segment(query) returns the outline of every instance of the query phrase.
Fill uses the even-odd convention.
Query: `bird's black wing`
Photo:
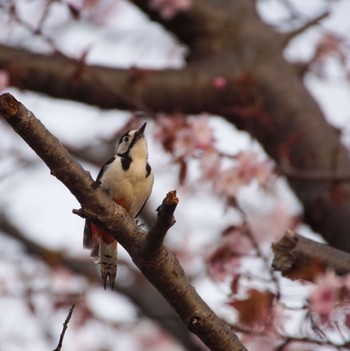
[[[84,228],[83,243],[83,248],[87,248],[92,250],[91,255],[95,256],[98,251],[98,245],[96,248],[96,243],[93,241],[91,227],[91,221],[87,219],[86,219]],[[108,165],[112,163],[115,159],[115,157],[113,157],[107,161],[100,170],[96,179],[96,181],[98,184],[100,180]]]
[[[115,157],[113,157],[107,161],[102,167],[97,176],[96,181],[99,182],[108,165],[112,163],[115,159]]]

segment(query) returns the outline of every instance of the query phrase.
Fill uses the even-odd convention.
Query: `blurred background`
[[[177,256],[198,292],[217,314],[238,330],[249,350],[274,350],[285,342],[283,350],[330,349],[347,340],[345,326],[332,327],[325,335],[318,333],[305,305],[314,287],[284,279],[270,269],[270,243],[278,240],[286,229],[295,229],[301,234],[319,241],[324,241],[302,219],[303,207],[274,162],[254,138],[217,114],[166,113],[149,109],[140,116],[135,109],[106,109],[77,101],[52,97],[47,93],[13,86],[1,60],[1,52],[6,47],[50,55],[62,55],[89,65],[97,65],[129,70],[140,68],[152,70],[183,69],[189,50],[166,26],[181,11],[191,11],[192,1],[146,1],[152,17],[137,2],[104,0],[24,0],[12,1],[0,0],[0,91],[11,93],[38,117],[94,178],[105,161],[114,155],[119,136],[147,120],[146,135],[149,147],[149,160],[155,174],[154,190],[140,219],[147,230],[154,221],[157,208],[168,191],[177,189],[180,202],[175,214],[177,222],[168,232],[165,243]],[[92,350],[206,350],[205,346],[187,331],[169,305],[138,271],[124,249],[120,246],[116,291],[104,291],[97,267],[82,246],[83,220],[71,212],[80,205],[64,186],[51,176],[48,168],[25,143],[4,121],[0,120],[0,344],[0,351],[32,350],[39,351],[55,348],[71,304],[77,304],[62,346],[64,350]],[[289,63],[310,63],[303,78],[304,84],[320,106],[327,120],[339,133],[340,138],[348,147],[350,114],[349,63],[350,5],[348,1],[259,0],[255,4],[258,16],[282,34],[300,27],[320,14],[329,11],[320,21],[300,32],[285,47],[284,56]],[[220,90],[227,84],[225,77],[219,75],[212,85]],[[278,302],[272,307],[269,301],[279,294]],[[157,12],[161,21],[153,20],[152,12]],[[268,325],[261,325],[262,319],[269,320]],[[251,309],[254,300],[257,308]]]

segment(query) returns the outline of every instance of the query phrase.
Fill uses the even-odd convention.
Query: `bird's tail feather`
[[[107,280],[109,280],[109,285],[113,291],[115,283],[117,268],[117,244],[116,240],[111,243],[107,243],[101,239],[99,247],[99,261],[98,261],[103,282],[105,290],[107,285]]]

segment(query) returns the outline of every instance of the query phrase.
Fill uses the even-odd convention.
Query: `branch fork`
[[[154,224],[146,236],[143,250],[143,256],[146,257],[154,256],[155,253],[159,251],[163,244],[164,238],[168,231],[176,222],[174,215],[175,210],[179,201],[176,195],[176,190],[168,192],[161,205],[157,209],[157,218]]]
[[[221,320],[200,297],[189,281],[175,255],[162,245],[166,232],[175,222],[173,216],[178,200],[175,192],[169,192],[158,210],[158,219],[148,234],[141,230],[127,214],[125,210],[110,199],[100,188],[96,188],[94,180],[72,157],[62,145],[57,138],[52,135],[36,117],[9,93],[0,95],[0,114],[12,127],[42,159],[47,165],[55,176],[65,185],[81,204],[83,210],[73,210],[76,214],[89,217],[93,221],[100,222],[126,249],[135,263],[146,277],[159,291],[167,300],[183,321],[211,350],[220,351],[247,351],[228,325]],[[201,321],[197,328],[193,328],[194,317]],[[153,250],[154,255],[151,260],[149,255],[144,253]]]

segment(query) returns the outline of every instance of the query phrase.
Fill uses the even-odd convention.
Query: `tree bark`
[[[324,244],[313,241],[288,230],[280,240],[272,244],[272,250],[274,254],[272,265],[273,269],[280,271],[285,276],[293,276],[300,279],[304,273],[314,278],[317,274],[317,268],[321,271],[328,269],[332,270],[339,275],[347,275],[350,271],[350,254],[341,251]]]
[[[135,275],[132,283],[126,285],[116,283],[116,292],[123,294],[134,303],[137,309],[146,317],[154,321],[184,347],[188,351],[203,351],[208,350],[205,345],[195,341],[192,335],[166,300],[153,285],[149,283],[147,279],[142,279],[141,274],[137,271],[128,266],[130,276]],[[60,251],[52,250],[28,238],[10,219],[3,215],[0,215],[0,228],[1,232],[13,239],[21,243],[29,254],[39,259],[43,260],[45,264],[52,268],[58,268],[62,266],[76,274],[84,277],[94,284],[101,284],[101,276],[97,269],[94,268],[92,264],[87,264],[86,259],[76,259],[65,255]]]
[[[163,245],[154,250],[151,256],[145,249],[150,244],[145,232],[138,227],[123,208],[112,201],[95,183],[91,177],[69,154],[60,143],[28,109],[9,94],[2,94],[0,98],[0,114],[11,126],[43,160],[50,169],[52,174],[65,185],[81,204],[83,213],[94,223],[108,232],[126,249],[137,266],[148,280],[153,284],[166,299],[178,314],[189,330],[196,334],[211,350],[220,351],[242,351],[246,350],[229,326],[219,318],[215,314],[201,298],[190,283],[176,257]],[[161,239],[162,235],[157,235],[153,229],[152,235]],[[168,225],[161,226],[157,226],[163,228]]]
[[[121,69],[87,65],[83,60],[75,61],[59,55],[38,55],[23,50],[0,46],[0,68],[9,71],[12,85],[62,98],[76,100],[106,108],[132,109],[143,110],[151,114],[159,112],[181,112],[191,114],[206,112],[222,116],[239,128],[246,130],[260,142],[282,171],[287,168],[293,170],[293,174],[285,172],[290,185],[304,206],[304,221],[321,234],[330,245],[350,252],[350,188],[349,182],[350,162],[348,152],[341,144],[338,133],[327,123],[321,110],[306,88],[296,69],[283,58],[283,50],[290,35],[279,33],[264,23],[256,13],[254,0],[219,1],[205,0],[192,0],[192,8],[179,14],[169,21],[165,21],[143,1],[135,0],[132,2],[189,46],[188,64],[182,69],[147,70],[135,68]],[[324,177],[306,180],[293,175],[311,171]],[[216,77],[224,77],[227,86],[221,89],[215,88],[213,82]]]

